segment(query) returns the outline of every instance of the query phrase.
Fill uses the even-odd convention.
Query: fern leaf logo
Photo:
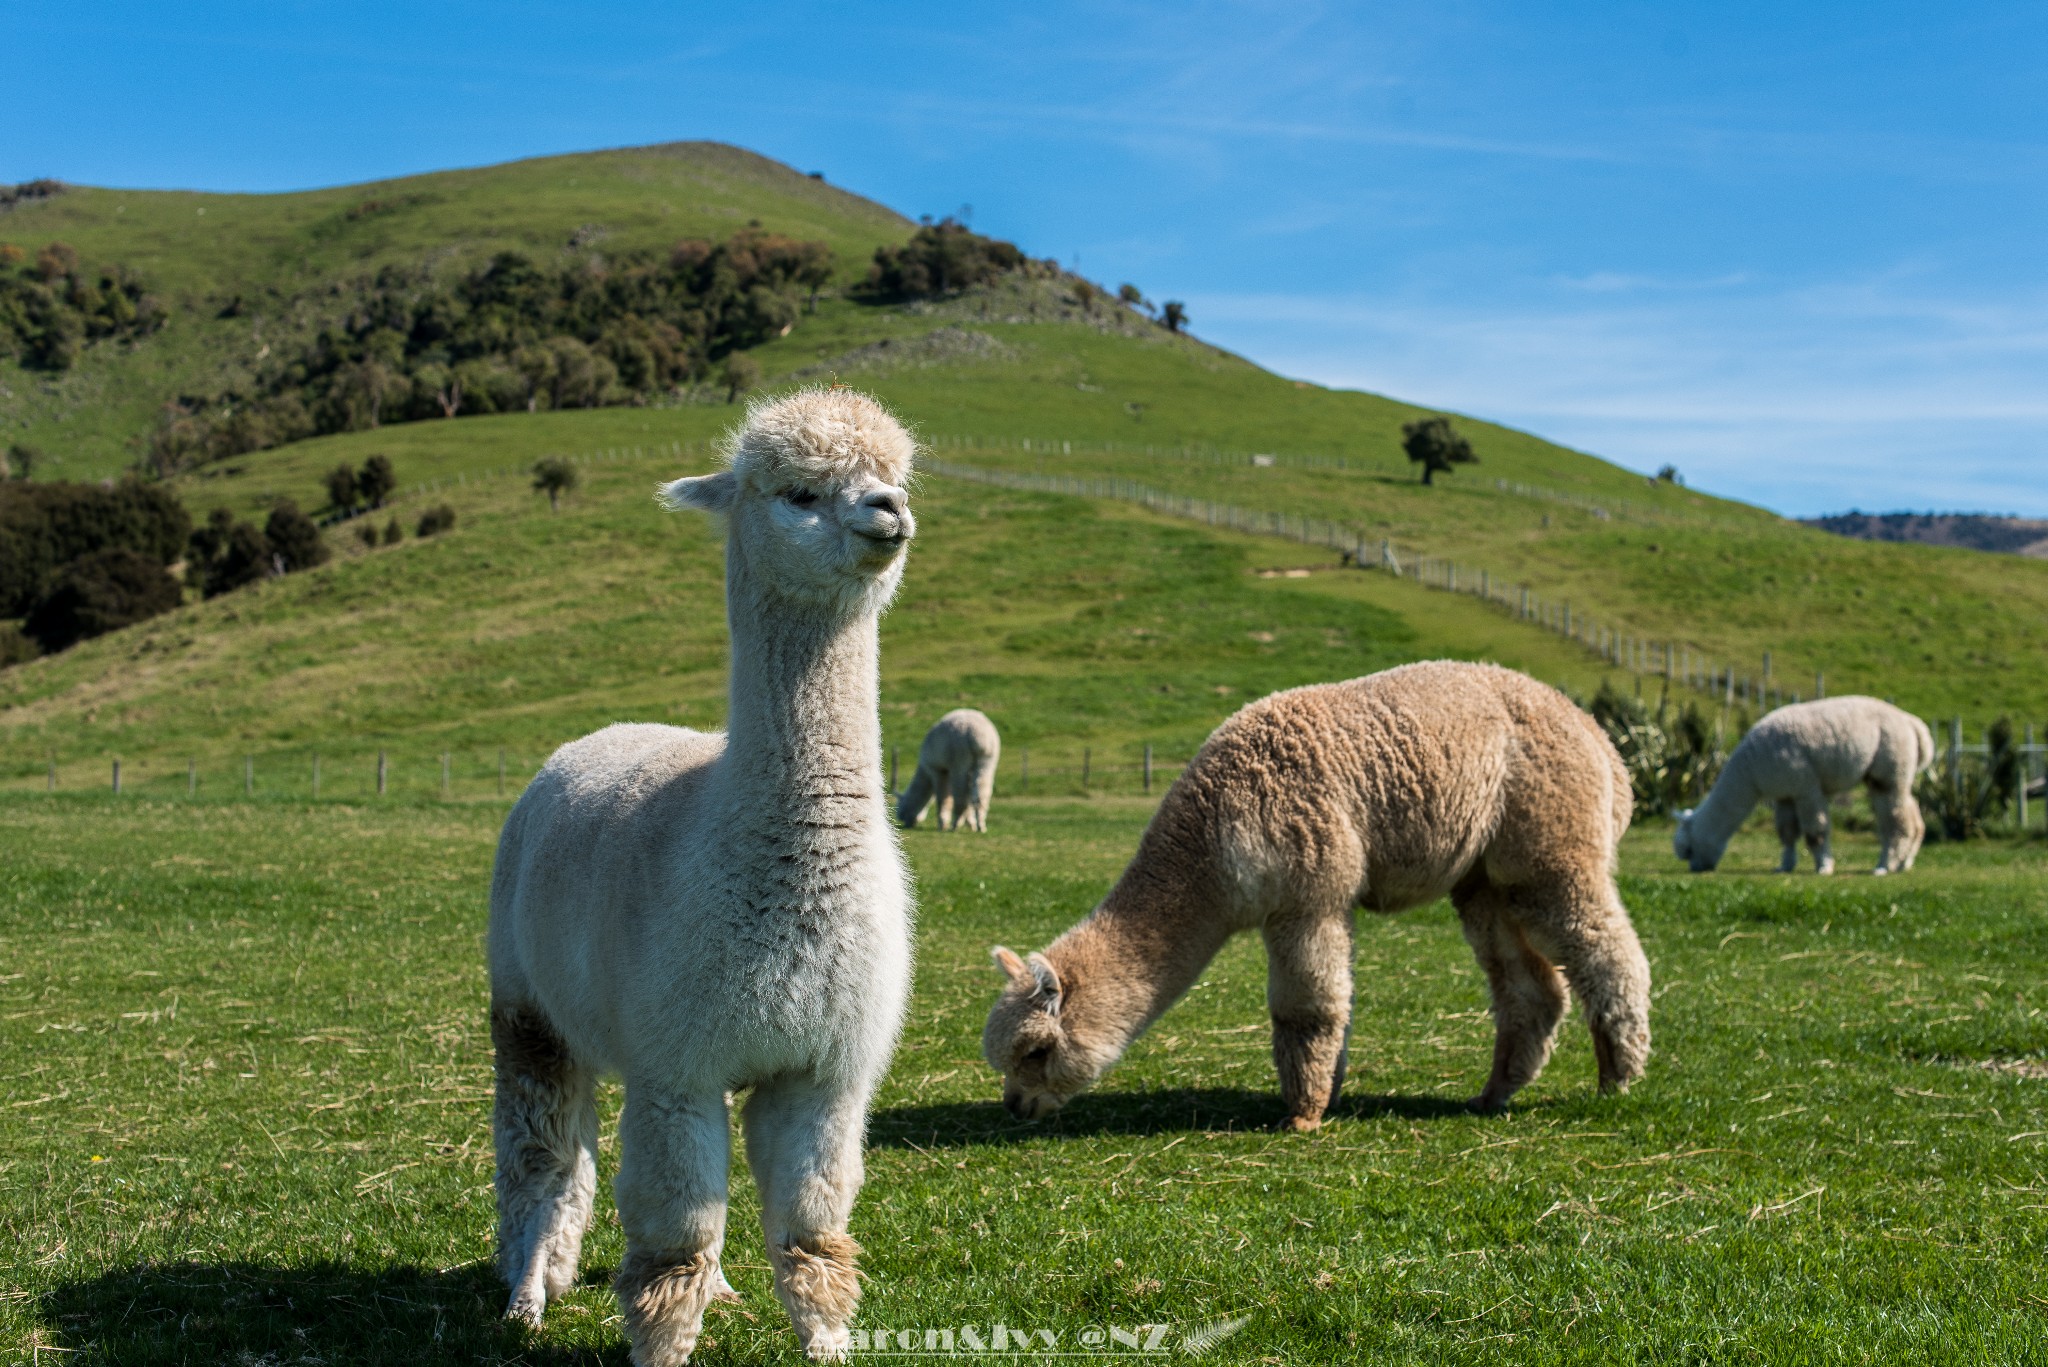
[[[1192,1329],[1183,1336],[1181,1347],[1189,1356],[1198,1357],[1203,1356],[1214,1347],[1237,1333],[1250,1322],[1252,1316],[1248,1315],[1238,1318],[1215,1321]]]

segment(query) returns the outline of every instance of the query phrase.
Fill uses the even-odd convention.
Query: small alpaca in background
[[[911,885],[885,808],[878,709],[878,618],[899,584],[914,525],[905,494],[915,444],[871,398],[837,389],[806,391],[754,407],[728,445],[729,469],[665,486],[664,501],[722,516],[727,529],[726,590],[732,645],[729,730],[722,736],[662,725],[615,725],[557,750],[513,809],[501,838],[493,880],[489,934],[500,1268],[513,1290],[507,1316],[538,1325],[547,1302],[572,1286],[596,1185],[595,1077],[614,1073],[625,1080],[616,1198],[627,1247],[615,1284],[637,1367],[676,1367],[691,1356],[708,1300],[721,1292],[730,1149],[728,1094],[750,1088],[743,1125],[778,1294],[812,1358],[843,1358],[860,1291],[848,1216],[862,1181],[866,1112],[897,1039],[910,983]]]
[[[904,828],[915,828],[927,806],[937,797],[937,824],[941,830],[957,829],[963,822],[971,830],[985,832],[1000,751],[1000,737],[992,721],[978,709],[960,708],[945,714],[927,733],[920,746],[917,772],[900,798],[898,816]]]
[[[1776,830],[1783,848],[1780,872],[1791,873],[1798,867],[1798,842],[1803,835],[1820,875],[1833,873],[1828,799],[1863,784],[1868,791],[1881,845],[1875,875],[1910,870],[1924,839],[1925,825],[1913,793],[1914,779],[1934,761],[1934,741],[1924,721],[1887,702],[1866,696],[1847,695],[1782,706],[1763,717],[1744,737],[1723,768],[1712,790],[1697,808],[1679,813],[1672,849],[1695,873],[1714,870],[1732,837],[1760,801],[1773,803]]]
[[[1010,980],[987,1018],[983,1054],[1004,1077],[1004,1106],[1024,1120],[1051,1112],[1092,1083],[1189,988],[1231,935],[1257,929],[1267,944],[1274,1055],[1290,1129],[1313,1130],[1335,1099],[1345,1072],[1352,1010],[1353,908],[1393,912],[1449,896],[1489,985],[1497,1033],[1491,1076],[1473,1105],[1498,1110],[1545,1066],[1572,991],[1580,996],[1593,1039],[1601,1091],[1623,1090],[1642,1073],[1649,1050],[1649,967],[1614,883],[1615,852],[1633,809],[1629,775],[1597,724],[1554,689],[1499,666],[1440,661],[1414,664],[1347,682],[1298,688],[1255,701],[1223,723],[1169,789],[1123,874],[1093,914],[1028,959],[998,946],[994,958]]]

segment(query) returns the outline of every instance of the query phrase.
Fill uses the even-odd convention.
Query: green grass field
[[[1551,1069],[1502,1117],[1464,1113],[1490,1054],[1483,985],[1445,907],[1360,921],[1353,1075],[1333,1121],[1315,1136],[1278,1136],[1257,945],[1239,940],[1098,1089],[1039,1127],[1010,1122],[978,1052],[979,1023],[997,984],[987,946],[1039,944],[1086,910],[1127,856],[1148,809],[1138,798],[1003,800],[987,838],[909,833],[922,902],[918,986],[904,1043],[873,1119],[869,1179],[853,1228],[869,1251],[864,1329],[1031,1327],[1072,1348],[1089,1326],[1196,1325],[1250,1316],[1210,1358],[1238,1362],[2036,1362],[2048,1360],[2041,1252],[2048,1225],[2041,846],[1932,847],[1911,876],[1773,877],[1767,838],[1746,836],[1718,876],[1680,874],[1659,828],[1630,836],[1623,887],[1654,965],[1656,1049],[1647,1078],[1625,1098],[1598,1098],[1583,1028],[1570,1021]],[[482,935],[485,879],[502,804],[143,800],[61,795],[0,797],[0,1068],[9,1080],[0,1114],[0,1340],[12,1358],[92,1363],[624,1362],[608,1281],[621,1249],[603,1201],[579,1287],[532,1337],[496,1322]],[[795,1361],[794,1340],[771,1294],[750,1187],[740,1178],[728,1260],[745,1305],[713,1311],[702,1362]],[[1867,839],[1852,838],[1844,867],[1868,866]]]

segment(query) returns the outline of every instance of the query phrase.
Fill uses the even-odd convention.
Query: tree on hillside
[[[1131,308],[1143,310],[1150,313],[1152,305],[1145,298],[1139,287],[1132,283],[1126,282],[1119,286],[1117,296],[1120,301]]]
[[[878,247],[862,291],[886,298],[910,298],[940,295],[991,282],[1004,273],[1023,267],[1025,255],[1012,243],[979,235],[951,216],[936,223],[926,222],[903,247]]]
[[[1447,418],[1432,417],[1403,424],[1402,443],[1409,460],[1422,466],[1422,483],[1433,484],[1433,475],[1438,472],[1449,472],[1458,464],[1477,463],[1478,458],[1466,438],[1456,432]]]
[[[548,496],[552,512],[558,513],[560,497],[565,493],[573,491],[580,483],[580,476],[575,466],[564,457],[550,456],[542,458],[533,468],[533,489]]]
[[[1170,300],[1165,302],[1161,310],[1160,321],[1169,332],[1178,333],[1186,326],[1188,319],[1185,307],[1181,301]]]
[[[274,507],[265,525],[264,536],[273,556],[273,569],[280,574],[311,568],[325,562],[329,553],[318,527],[291,499],[280,499]]]
[[[735,402],[738,396],[759,386],[761,375],[759,363],[751,356],[737,351],[726,359],[722,374],[723,381],[727,388],[728,403]]]
[[[360,500],[360,489],[357,472],[345,463],[332,469],[325,478],[325,486],[331,505],[345,515],[353,512]]]
[[[371,509],[380,508],[397,487],[398,483],[394,468],[388,457],[382,454],[370,456],[357,477],[358,491]]]
[[[59,573],[49,593],[29,611],[21,629],[47,652],[59,651],[79,642],[173,609],[182,603],[182,590],[158,560],[124,547],[110,547],[74,560]]]
[[[0,455],[0,478],[26,481],[32,477],[35,466],[43,461],[43,453],[36,447],[21,443],[17,443],[10,446],[4,455]]]

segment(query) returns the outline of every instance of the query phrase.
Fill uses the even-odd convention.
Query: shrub
[[[1721,719],[1710,722],[1693,701],[1674,711],[1662,696],[1653,711],[1643,699],[1622,693],[1604,680],[1588,709],[1616,747],[1629,773],[1637,817],[1664,815],[1696,804],[1712,787],[1726,759],[1731,740]],[[1739,717],[1734,729],[1738,735],[1747,728]]]
[[[327,561],[329,552],[316,524],[302,512],[292,500],[281,498],[274,507],[266,523],[263,534],[280,571],[287,573],[314,567]]]
[[[397,518],[394,516],[389,519],[384,530],[383,539],[385,546],[400,544],[403,538],[403,531]]]
[[[380,536],[377,528],[371,523],[366,521],[357,526],[355,533],[361,544],[367,549],[375,550],[380,545]]]
[[[758,361],[744,353],[735,352],[726,359],[721,378],[726,387],[728,404],[735,402],[738,396],[757,387],[760,381],[761,371]]]
[[[98,339],[142,337],[160,328],[168,316],[165,308],[119,267],[103,273],[86,273],[74,248],[56,241],[39,250],[32,265],[21,265],[23,253],[12,248],[0,254],[0,359],[12,357],[31,369],[68,370],[85,346]]]
[[[357,486],[362,499],[372,509],[380,508],[399,485],[392,463],[386,455],[377,454],[369,457],[357,477]]]
[[[1915,780],[1915,797],[1922,810],[1929,839],[1955,841],[1982,838],[2006,815],[2016,796],[2022,777],[2021,757],[2010,718],[2001,717],[1986,731],[1987,756],[1952,754],[1937,742],[1935,762]]]
[[[453,529],[456,522],[456,514],[452,506],[445,503],[426,510],[422,515],[417,525],[416,534],[419,538],[428,538]]]
[[[197,576],[206,597],[210,599],[271,576],[275,571],[272,550],[263,532],[248,522],[236,520],[223,509],[217,509],[204,529],[193,536],[194,553],[187,574]]]
[[[22,443],[11,444],[4,454],[0,454],[0,478],[19,480],[31,479],[35,466],[44,462],[44,455],[38,448]]]
[[[331,470],[325,478],[324,483],[331,507],[344,514],[352,512],[360,503],[360,487],[357,472],[350,466],[344,463]]]
[[[974,233],[963,224],[950,217],[935,224],[927,222],[916,231],[909,242],[899,247],[877,247],[862,291],[876,297],[896,299],[937,296],[992,282],[1004,273],[1018,269],[1026,263],[1023,253],[1013,244]]]
[[[185,509],[167,489],[131,479],[110,488],[79,482],[0,481],[0,616],[20,616],[45,595],[58,569],[92,552],[120,546],[166,566],[182,555],[192,525]]]
[[[12,623],[0,624],[0,668],[5,668],[37,658],[43,653],[39,645]]]
[[[548,456],[536,463],[533,470],[534,478],[533,489],[548,496],[552,512],[558,512],[560,495],[575,489],[581,480],[575,465],[562,456]]]
[[[31,609],[21,629],[46,651],[53,652],[177,607],[183,601],[180,587],[158,560],[124,547],[111,547],[91,553],[67,564],[56,578],[49,593]]]
[[[1186,326],[1188,319],[1185,306],[1181,301],[1170,300],[1165,302],[1161,309],[1160,322],[1169,332],[1178,333]]]

